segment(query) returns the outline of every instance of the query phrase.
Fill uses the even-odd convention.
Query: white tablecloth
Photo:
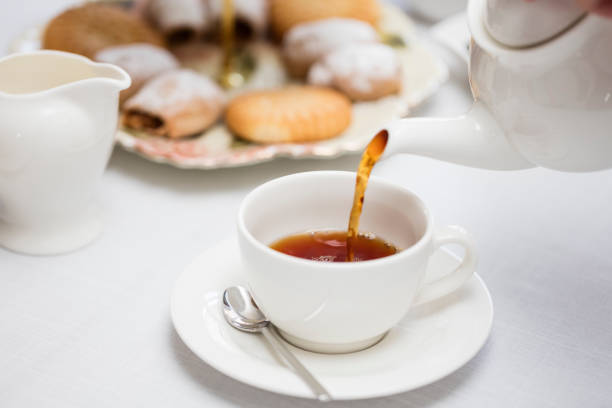
[[[99,192],[108,217],[103,235],[89,247],[64,257],[28,257],[0,249],[0,408],[61,407],[245,407],[316,406],[314,402],[280,396],[246,386],[227,377],[198,360],[176,336],[169,318],[169,296],[173,283],[190,260],[206,248],[233,233],[236,211],[243,196],[256,185],[281,175],[316,169],[355,170],[357,156],[325,161],[279,160],[250,168],[209,171],[186,171],[152,163],[116,148]],[[496,312],[492,335],[477,357],[449,377],[416,391],[375,400],[347,403],[331,403],[329,407],[612,407],[612,171],[589,174],[565,174],[539,169],[508,173],[479,170],[408,156],[393,158],[379,165],[375,173],[418,192],[431,208],[439,223],[460,223],[475,234],[481,254],[479,272],[491,290]],[[3,2],[0,30],[1,49],[24,27],[42,21],[69,1],[12,0]],[[455,113],[465,110],[470,100],[465,86],[449,83],[420,111],[421,115]]]

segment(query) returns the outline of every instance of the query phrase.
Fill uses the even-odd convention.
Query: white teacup
[[[256,188],[245,198],[240,208],[238,218],[239,243],[248,283],[258,305],[288,341],[304,349],[327,353],[338,353],[356,351],[370,346],[380,340],[390,328],[397,324],[412,306],[436,299],[460,288],[473,275],[476,265],[475,249],[472,237],[460,227],[447,227],[434,231],[431,215],[421,200],[410,191],[380,179],[372,178],[369,183],[360,224],[360,231],[372,232],[403,250],[389,257],[354,263],[331,263],[302,259],[271,250],[268,245],[285,236],[310,230],[333,229],[346,230],[354,190],[355,172],[322,171],[295,174],[275,179]],[[432,283],[423,284],[429,258],[441,245],[459,243],[466,251],[462,262],[458,268]]]

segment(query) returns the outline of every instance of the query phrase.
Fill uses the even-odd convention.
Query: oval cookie
[[[76,53],[91,58],[102,49],[111,46],[132,43],[147,43],[159,46],[164,46],[164,41],[160,34],[150,27],[142,20],[115,6],[92,3],[91,3],[69,9],[57,16],[48,23],[43,36],[43,48]]]
[[[293,86],[277,90],[259,91],[240,95],[230,102],[226,114],[226,122],[228,126],[236,135],[247,140],[259,143],[291,143],[310,142],[327,139],[337,136],[351,123],[351,104],[348,98],[342,94],[329,88],[309,86]]]

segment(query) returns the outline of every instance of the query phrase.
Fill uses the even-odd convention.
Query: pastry
[[[148,44],[141,43],[122,45],[105,48],[95,54],[94,58],[96,61],[114,64],[125,70],[130,76],[132,80],[132,85],[127,89],[121,92],[120,96],[122,102],[137,91],[146,81],[163,72],[178,68],[179,64],[175,57],[166,49]]]
[[[170,50],[178,60],[182,67],[191,69],[197,73],[209,76],[215,78],[220,75],[224,60],[223,50],[219,45],[209,42],[198,41],[175,45]]]
[[[276,90],[259,91],[243,94],[231,101],[226,112],[226,124],[236,135],[247,140],[260,143],[291,143],[310,142],[332,138],[342,132],[351,123],[351,103],[344,95],[328,88],[308,86],[293,86]]]
[[[377,0],[270,0],[270,14],[271,24],[274,32],[279,38],[283,36],[285,32],[297,24],[309,21],[338,17],[350,18],[364,21],[374,26],[377,22],[380,12]]]
[[[190,70],[184,69],[179,69],[166,72],[157,76],[143,86],[139,92],[124,103],[123,124],[127,127],[173,138],[192,135],[203,131],[216,121],[221,114],[225,103],[225,95],[216,83],[206,77],[197,74]]]
[[[117,7],[93,3],[89,3],[82,6],[69,9],[57,16],[48,23],[43,36],[43,48],[65,51],[79,54],[92,58],[99,50],[111,46],[132,43],[148,43],[159,46],[164,46],[164,39],[144,21],[128,13]]]
[[[249,37],[253,35],[260,35],[264,34],[267,28],[268,16],[268,0],[233,0],[236,22],[236,28],[237,34],[241,37]],[[219,24],[222,15],[224,0],[203,0],[207,2],[210,13],[213,19]]]
[[[371,25],[359,20],[343,18],[331,18],[311,22],[307,22],[296,25],[287,32],[283,40],[283,54],[288,68],[291,74],[298,77],[304,77],[308,71],[310,65],[329,52],[343,45],[359,42],[378,42],[378,34]]]
[[[391,94],[396,93],[400,90],[402,73],[400,61],[394,49],[386,45],[377,43],[369,44],[350,44],[329,53],[311,67],[308,76],[308,83],[323,86],[329,86],[339,90],[354,100],[373,100]]]
[[[150,18],[163,33],[170,43],[183,42],[193,39],[208,28],[212,22],[211,16],[207,6],[203,0],[150,0],[148,6],[148,14]]]

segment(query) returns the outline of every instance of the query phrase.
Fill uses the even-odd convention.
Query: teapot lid
[[[486,0],[486,6],[484,16],[484,24],[489,34],[497,41],[506,46],[516,48],[528,47],[551,39],[573,25],[585,15],[585,11],[577,5],[576,0]]]

